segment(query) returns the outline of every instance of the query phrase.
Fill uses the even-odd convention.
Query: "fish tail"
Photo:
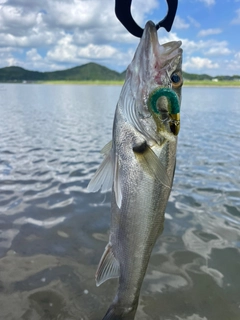
[[[113,307],[111,305],[103,319],[101,320],[121,320],[123,319],[122,315],[117,315]]]
[[[132,307],[128,308],[120,308],[116,306],[117,305],[113,303],[109,308],[102,320],[133,320],[136,312],[137,306]]]

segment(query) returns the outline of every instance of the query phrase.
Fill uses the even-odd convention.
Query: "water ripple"
[[[102,159],[100,150],[110,140],[114,110],[121,88],[108,86],[61,86],[29,85],[1,85],[0,113],[1,122],[0,131],[0,261],[1,277],[0,281],[1,319],[78,319],[95,320],[106,311],[115,293],[116,281],[109,281],[99,288],[95,287],[94,279],[95,269],[107,242],[110,219],[110,194],[86,193],[86,186]],[[142,289],[137,319],[156,320],[161,316],[161,320],[191,319],[206,320],[236,320],[240,318],[239,303],[240,281],[239,275],[240,235],[240,191],[239,158],[240,142],[239,137],[240,89],[184,88],[176,170],[172,192],[168,204],[164,232],[156,243]]]

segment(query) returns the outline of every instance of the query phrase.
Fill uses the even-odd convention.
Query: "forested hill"
[[[64,70],[51,72],[44,72],[32,71],[26,70],[20,67],[14,66],[2,68],[0,70],[0,82],[29,81],[46,81],[69,80],[73,81],[75,80],[82,81],[87,81],[102,80],[100,81],[109,80],[122,80],[125,78],[122,74],[95,63],[89,63],[84,65]]]
[[[31,82],[38,81],[55,81],[60,80],[69,81],[67,80],[75,81],[94,81],[98,80],[103,81],[111,81],[124,80],[126,72],[119,73],[108,68],[95,63],[89,63],[87,64],[68,69],[59,71],[47,72],[42,72],[26,70],[20,67],[15,66],[0,68],[0,82],[20,82],[27,81]],[[191,74],[183,72],[183,76],[185,80],[210,80],[214,79],[223,80],[240,80],[240,75],[230,76],[220,76],[212,77],[206,74]]]

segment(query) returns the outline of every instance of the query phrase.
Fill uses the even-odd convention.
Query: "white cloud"
[[[183,48],[186,53],[188,53],[188,55],[192,54],[196,52],[201,52],[201,54],[206,55],[223,55],[228,54],[231,52],[228,48],[228,43],[225,41],[221,41],[211,40],[205,41],[201,40],[196,42],[188,39],[182,39],[183,44]]]
[[[58,70],[93,61],[121,71],[130,63],[139,39],[130,35],[117,19],[114,13],[115,0],[0,0],[0,66],[16,64],[28,69],[39,70]],[[221,63],[221,56],[229,55],[228,70],[239,63],[238,55],[234,57],[234,45],[230,48],[228,42],[202,38],[194,39],[191,34],[180,40],[176,33],[172,32],[168,33],[161,28],[159,32],[159,39],[161,43],[169,41],[182,40],[183,44],[185,66],[191,67],[196,64],[196,70],[200,70],[198,65],[203,65],[201,70],[215,70],[216,65],[227,66]],[[155,16],[163,17],[167,5],[158,0],[137,0],[132,3],[132,14],[137,23],[142,27],[146,21],[152,18],[156,23]],[[191,16],[194,11],[189,11],[189,15],[185,20],[177,15],[174,24],[175,30],[183,29],[186,36],[190,27],[200,28],[200,23]],[[220,33],[220,28],[199,31],[201,37]],[[214,5],[216,1],[212,0],[194,0],[200,1],[208,6]],[[232,23],[240,23],[240,9],[236,11],[238,18],[234,19]],[[196,58],[203,59],[197,63]],[[212,60],[206,59],[211,57]]]
[[[105,1],[103,6],[102,1],[96,0],[70,0],[66,1],[60,0],[53,1],[47,0],[38,1],[34,0],[29,1],[25,0],[9,0],[6,5],[0,5],[0,46],[11,46],[34,47],[46,45],[50,45],[56,42],[67,33],[74,34],[76,42],[79,46],[91,43],[105,44],[110,41],[130,43],[135,44],[137,39],[128,33],[114,15],[114,1]],[[157,0],[149,0],[146,4],[141,0],[131,7],[134,12],[139,21],[145,21],[145,15],[157,8],[158,4]]]
[[[90,44],[85,47],[79,48],[71,42],[71,38],[67,36],[66,38],[62,39],[56,47],[48,52],[47,55],[48,58],[54,61],[61,61],[76,62],[80,59],[86,59],[91,61],[109,59],[117,54],[117,49],[111,46],[107,45],[98,45]]]
[[[80,27],[84,29],[88,28],[93,28],[102,27],[104,20],[108,19],[109,26],[111,26],[113,22],[112,14],[111,16],[106,9],[109,9],[109,2],[106,2],[104,6],[102,2],[93,0],[87,1],[77,1],[71,0],[67,2],[61,1],[53,1],[49,1],[46,9],[46,13],[44,16],[44,21],[49,25],[56,27],[71,28]]]
[[[213,76],[220,75],[239,75],[240,71],[240,51],[234,54],[232,58],[228,59],[220,60],[216,61],[204,58],[198,57],[193,57],[189,56],[185,57],[183,65],[183,70],[187,72],[202,73],[204,73],[209,74]]]
[[[136,1],[132,1],[131,10],[132,15],[135,21],[142,27],[144,27],[144,23],[146,22],[146,15],[150,14],[154,11],[155,11],[160,7],[159,4],[159,0],[140,0]],[[112,0],[113,4],[115,1]]]
[[[7,65],[8,66],[15,66],[20,65],[20,61],[17,59],[13,57],[9,57],[6,59]]]
[[[33,62],[40,61],[42,60],[42,58],[38,53],[36,49],[37,48],[32,48],[32,49],[26,52],[27,59]]]
[[[201,26],[199,22],[195,19],[190,16],[187,17],[191,24],[195,27],[199,28]]]
[[[182,46],[184,53],[190,55],[194,53],[200,53],[203,55],[225,55],[231,53],[230,49],[228,47],[228,42],[226,41],[217,41],[212,39],[206,40],[202,40],[196,41],[185,38],[178,37],[176,33],[172,32],[171,33],[164,37],[160,37],[161,41],[161,43],[163,43],[171,41],[176,41],[181,40],[182,42]]]
[[[21,36],[11,35],[13,34],[7,33],[0,33],[0,47],[16,47],[14,48],[23,47],[36,47],[53,44],[56,39],[57,35],[51,32],[38,32],[36,33],[28,34]]]
[[[0,22],[1,32],[9,33],[13,35],[20,36],[26,33],[26,30],[31,29],[35,25],[37,18],[38,13],[30,12],[26,12],[22,9],[9,6],[0,6],[1,10],[0,11]]]
[[[0,67],[2,68],[7,66],[11,66],[15,65],[22,66],[22,61],[21,61],[13,56],[11,53],[5,54],[5,53],[0,51]]]
[[[198,0],[200,1],[207,5],[208,6],[214,5],[216,3],[215,0]]]
[[[90,44],[84,47],[80,47],[80,48],[72,43],[70,37],[67,36],[59,42],[59,45],[48,51],[47,56],[46,54],[46,59],[55,63],[61,62],[77,64],[81,64],[93,61],[106,64],[105,63],[113,60],[117,62],[118,65],[122,65],[126,67],[126,60],[128,63],[132,60],[133,53],[130,49],[126,52],[122,52],[118,50],[112,46],[108,45],[98,45]]]
[[[214,56],[227,55],[231,54],[231,50],[230,50],[226,47],[219,48],[218,45],[217,47],[213,47],[209,49],[209,50],[205,52],[205,55]]]
[[[219,28],[212,28],[214,29],[209,29],[201,30],[198,34],[199,37],[204,37],[210,35],[214,35],[222,33],[222,30]]]
[[[185,29],[189,28],[190,25],[183,20],[185,19],[183,19],[178,16],[176,16],[174,22],[174,27],[177,29]]]
[[[57,42],[58,43],[54,46],[47,52],[45,60],[55,64],[59,63],[78,64],[82,64],[93,61],[104,64],[113,62],[113,66],[116,65],[127,67],[126,66],[131,60],[134,54],[133,50],[129,49],[124,52],[118,49],[113,46],[106,44],[94,44],[92,43],[85,45],[78,46],[75,41],[75,35],[66,34]]]
[[[192,69],[193,70],[210,69],[215,69],[219,67],[218,63],[215,63],[211,61],[211,60],[207,58],[195,57],[191,57],[184,63],[183,64],[183,69],[186,70]]]
[[[234,54],[233,59],[229,60],[227,60],[225,61],[226,69],[229,74],[235,74],[235,75],[240,73],[240,51]]]
[[[58,42],[56,46],[55,46],[47,52],[47,58],[50,60],[60,62],[67,62],[78,63],[77,55],[77,51],[78,47],[72,43],[72,36],[70,35],[65,35],[65,36],[61,38]]]
[[[240,9],[236,10],[237,17],[232,20],[231,23],[234,24],[240,24]]]
[[[113,56],[117,54],[117,49],[116,49],[113,47],[108,45],[104,45],[100,46],[91,44],[84,48],[81,48],[78,52],[78,56],[83,57],[81,58],[96,59],[109,59],[113,57]]]
[[[240,63],[240,51],[238,52],[234,55],[235,58],[239,60]]]
[[[41,67],[47,68],[48,64],[50,69],[54,65],[81,64],[89,61],[104,62],[108,61],[110,64],[126,66],[130,61],[137,44],[139,40],[131,35],[126,30],[117,19],[114,13],[114,1],[104,1],[94,0],[57,0],[53,1],[47,0],[9,0],[4,4],[0,4],[0,47],[16,48],[26,48],[26,61],[21,64],[30,67],[30,63],[37,68],[37,64]],[[143,27],[146,20],[146,16],[154,11],[158,8],[159,4],[157,0],[137,0],[132,5],[132,13],[137,22]],[[39,55],[37,49],[41,47],[44,54]],[[126,48],[122,45],[126,43]]]
[[[14,54],[18,53],[19,54],[23,54],[23,50],[19,48],[1,47],[0,48],[0,67],[4,67],[13,65],[17,65],[21,66],[23,62],[14,57]]]

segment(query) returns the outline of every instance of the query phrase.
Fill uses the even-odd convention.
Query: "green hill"
[[[32,71],[26,70],[20,67],[14,66],[12,66],[10,67],[1,68],[0,71],[0,82],[6,82],[21,81],[26,80],[31,81],[44,80],[44,73],[35,71]]]
[[[73,80],[84,81],[93,80],[122,80],[123,78],[120,73],[117,72],[95,63],[89,63],[84,65],[64,70],[51,72],[42,72],[32,71],[26,70],[20,67],[13,66],[0,69],[0,82],[29,81],[42,81]]]
[[[117,81],[125,79],[126,71],[119,73],[106,67],[100,65],[95,63],[90,63],[65,70],[50,72],[42,72],[26,70],[20,67],[15,66],[0,68],[0,82],[21,82],[26,81],[30,82],[39,81],[80,81],[94,81],[98,80],[103,81]],[[214,77],[221,81],[240,80],[240,75],[232,76],[220,76],[212,77],[206,74],[192,74],[183,72],[183,76],[185,80],[209,80],[211,81]]]
[[[211,80],[214,78],[206,74],[192,74],[184,72],[183,73],[183,78],[187,80]]]
[[[120,80],[120,74],[117,72],[109,69],[103,66],[99,65],[95,63],[89,63],[84,65],[61,71],[50,72],[46,72],[45,74],[48,78],[48,80],[86,80],[84,81],[91,80]]]

